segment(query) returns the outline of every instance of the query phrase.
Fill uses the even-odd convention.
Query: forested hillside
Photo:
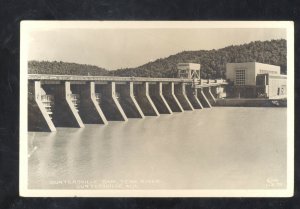
[[[103,68],[91,65],[79,64],[73,63],[61,62],[53,61],[55,62],[43,61],[29,61],[28,64],[28,70],[30,74],[46,74],[67,75],[108,75],[108,71]]]
[[[177,77],[177,72],[176,65],[180,62],[186,62],[201,63],[201,78],[225,78],[226,63],[235,62],[250,62],[254,61],[258,62],[271,64],[281,66],[281,74],[286,74],[286,58],[287,54],[286,45],[286,40],[280,39],[282,40],[262,41],[257,41],[246,44],[235,46],[230,46],[220,49],[214,50],[185,51],[165,58],[156,60],[135,68],[128,68],[111,71],[106,71],[105,69],[89,65],[81,65],[73,63],[55,62],[45,62],[29,61],[29,73],[45,73],[58,74],[97,75],[133,76],[140,77]]]
[[[186,62],[201,63],[201,78],[225,78],[226,63],[235,62],[250,62],[254,61],[258,62],[271,64],[281,66],[281,74],[286,74],[286,57],[287,53],[286,48],[286,40],[280,39],[282,40],[263,41],[257,41],[246,44],[235,46],[230,46],[217,50],[185,51],[168,57],[164,59],[160,59],[135,68],[119,69],[113,74],[123,76],[130,76],[171,77],[176,77],[177,73],[176,64],[180,62]]]

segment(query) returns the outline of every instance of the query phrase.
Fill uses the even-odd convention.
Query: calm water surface
[[[54,133],[42,133],[30,132],[28,141],[29,153],[28,161],[29,177],[29,188],[34,189],[170,189],[264,189],[269,188],[269,181],[275,181],[278,188],[284,188],[286,184],[286,108],[247,108],[215,107],[211,109],[198,110],[157,117],[147,117],[143,119],[131,119],[127,122],[111,122],[107,125],[87,125],[83,129],[69,128],[60,128]]]

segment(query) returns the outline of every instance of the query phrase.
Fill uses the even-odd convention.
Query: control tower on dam
[[[28,74],[28,127],[29,131],[56,131],[56,127],[73,127],[82,128],[87,124],[106,124],[110,121],[126,121],[130,118],[138,118],[142,119],[148,116],[158,117],[162,114],[171,114],[175,112],[193,111],[205,108],[211,108],[214,104],[217,98],[223,97],[224,91],[224,86],[228,83],[222,79],[213,80],[200,78],[200,64],[188,63],[178,63],[178,78],[159,78],[137,77],[94,76],[61,75],[41,74]]]

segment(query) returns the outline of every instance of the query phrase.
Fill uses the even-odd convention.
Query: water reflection
[[[267,179],[271,178],[279,180],[278,189],[286,186],[286,124],[286,108],[212,108],[156,117],[147,117],[143,119],[131,119],[127,122],[111,122],[107,125],[87,125],[83,129],[60,128],[54,133],[29,133],[28,145],[30,154],[29,161],[29,187],[47,189],[55,188],[72,189],[174,189],[263,189],[267,188]]]

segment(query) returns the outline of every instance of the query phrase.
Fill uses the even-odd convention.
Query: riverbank
[[[215,106],[219,106],[238,107],[287,107],[287,100],[285,99],[274,99],[256,98],[235,98],[231,99],[217,99],[215,104],[213,105]]]

